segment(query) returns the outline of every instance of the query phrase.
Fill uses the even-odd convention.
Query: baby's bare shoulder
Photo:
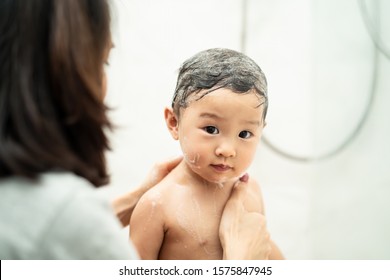
[[[143,203],[152,204],[155,206],[164,206],[169,205],[178,195],[179,197],[180,191],[181,189],[179,185],[173,182],[160,182],[160,183],[148,190],[142,197],[139,202],[139,203]]]

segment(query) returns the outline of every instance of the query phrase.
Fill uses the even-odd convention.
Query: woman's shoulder
[[[5,199],[1,198],[0,208],[7,208],[5,219],[1,222],[6,224],[9,233],[0,242],[10,250],[16,252],[12,258],[42,259],[57,259],[124,258],[130,254],[120,254],[128,245],[126,240],[117,242],[114,240],[120,240],[121,228],[108,201],[101,197],[88,181],[75,175],[66,173],[48,173],[33,181],[24,179],[14,178],[0,182],[0,192],[5,194]],[[108,243],[112,242],[112,248],[119,250],[116,254],[109,249],[102,249],[104,240]]]
[[[8,211],[0,211],[8,217],[13,215],[19,217],[30,217],[36,223],[41,223],[51,216],[62,209],[65,205],[75,197],[81,195],[94,197],[94,192],[92,186],[86,181],[78,176],[66,173],[48,173],[42,175],[35,179],[31,179],[16,177],[9,178],[0,180],[0,209]]]
[[[62,172],[51,172],[49,173],[45,173],[34,179],[30,179],[18,177],[13,177],[0,180],[0,190],[2,194],[2,199],[7,200],[10,207],[10,201],[24,201],[14,206],[20,206],[24,208],[23,203],[26,203],[31,207],[36,206],[36,207],[45,206],[41,208],[47,209],[51,206],[63,203],[71,197],[77,194],[94,195],[94,191],[92,185],[85,179],[70,173]]]

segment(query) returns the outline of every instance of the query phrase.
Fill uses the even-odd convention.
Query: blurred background
[[[201,50],[217,47],[229,48],[244,52],[258,63],[267,76],[269,87],[269,109],[263,139],[249,173],[261,183],[264,198],[269,231],[287,259],[390,259],[390,151],[387,147],[390,142],[390,59],[390,2],[385,0],[205,0],[112,0],[112,24],[114,45],[107,68],[108,80],[107,104],[112,108],[110,114],[117,128],[110,136],[113,150],[108,155],[108,162],[112,175],[112,186],[103,190],[109,198],[125,192],[141,182],[154,163],[180,154],[179,144],[170,137],[163,118],[164,107],[169,106],[175,87],[178,68],[183,61]]]

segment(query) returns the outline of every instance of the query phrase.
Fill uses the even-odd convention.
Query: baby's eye
[[[245,139],[246,139],[250,138],[253,134],[251,132],[247,131],[242,131],[239,133],[239,137]]]
[[[216,127],[212,126],[207,126],[203,128],[207,133],[212,134],[218,134],[219,132],[219,131]]]

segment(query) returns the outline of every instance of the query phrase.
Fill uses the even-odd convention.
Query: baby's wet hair
[[[233,50],[222,48],[214,48],[199,52],[184,62],[180,68],[175,91],[172,102],[172,107],[176,115],[179,116],[181,108],[186,108],[189,103],[189,97],[202,91],[207,90],[199,95],[197,100],[211,92],[221,88],[226,88],[238,93],[246,93],[255,92],[259,97],[260,102],[258,106],[263,106],[263,120],[265,120],[268,105],[267,88],[267,80],[261,68],[250,58],[244,54]]]

